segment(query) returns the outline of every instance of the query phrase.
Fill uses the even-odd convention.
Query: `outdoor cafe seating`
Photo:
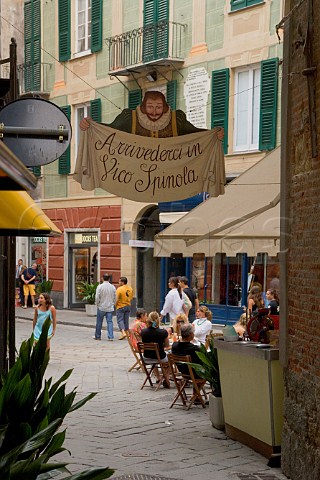
[[[206,380],[196,377],[194,372],[191,366],[184,363],[193,361],[189,355],[181,356],[183,355],[175,355],[169,352],[168,358],[171,374],[177,390],[177,392],[171,404],[170,409],[175,405],[184,406],[188,411],[195,403],[200,405],[205,409],[205,399],[207,399],[207,395],[205,389]],[[181,403],[178,402],[180,398]],[[183,363],[183,369],[181,367]]]
[[[156,343],[148,343],[138,342],[137,344],[139,355],[143,370],[145,374],[145,378],[141,387],[142,390],[145,387],[148,381],[149,386],[155,387],[156,392],[163,383],[165,379],[165,370],[168,366],[168,363],[161,361],[158,344]],[[144,357],[144,351],[151,351],[155,353],[155,359],[149,359]],[[159,378],[156,383],[152,374],[155,374],[155,369],[158,369],[159,374]]]

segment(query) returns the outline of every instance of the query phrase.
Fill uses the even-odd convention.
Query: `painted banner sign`
[[[79,182],[84,190],[92,190],[98,187],[116,195],[136,201],[145,202],[157,202],[181,200],[206,191],[212,196],[217,196],[224,193],[225,174],[223,148],[221,142],[216,136],[220,128],[167,138],[151,138],[123,132],[95,122],[90,119],[90,126],[81,136],[76,165],[74,179]]]

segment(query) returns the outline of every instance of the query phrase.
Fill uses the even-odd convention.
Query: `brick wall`
[[[113,281],[117,281],[120,276],[120,238],[121,206],[93,206],[95,207],[63,208],[49,209],[45,211],[46,215],[51,219],[62,232],[66,229],[70,228],[75,229],[100,228],[101,233],[100,254],[100,277],[102,273],[107,272],[113,275]],[[48,261],[49,267],[48,272],[49,278],[54,280],[54,290],[58,292],[63,292],[64,286],[64,235],[54,238],[50,238],[49,243],[49,257]]]
[[[287,164],[287,179],[289,229],[287,263],[287,299],[288,303],[287,318],[288,331],[287,342],[288,362],[285,372],[285,392],[284,413],[285,417],[282,447],[282,467],[284,474],[294,480],[315,480],[320,478],[320,357],[319,353],[320,337],[320,155],[312,159],[311,142],[311,124],[309,118],[309,107],[316,113],[316,127],[318,139],[318,149],[320,150],[319,124],[320,120],[320,38],[319,34],[320,20],[320,0],[313,0],[314,36],[310,38],[313,48],[313,64],[319,67],[315,78],[316,100],[316,109],[309,102],[307,76],[302,74],[307,65],[306,51],[304,47],[307,28],[308,0],[305,0],[292,12],[291,19],[290,59],[284,59],[289,64],[288,101],[287,117],[282,128],[283,133],[288,132],[288,142],[285,160]],[[300,2],[292,0],[291,9]]]

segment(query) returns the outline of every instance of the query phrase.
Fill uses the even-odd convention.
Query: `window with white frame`
[[[76,13],[76,51],[77,53],[89,51],[91,47],[91,0],[77,0],[76,5],[77,10]]]
[[[78,148],[80,137],[81,130],[79,125],[81,120],[85,117],[91,116],[90,115],[90,103],[85,104],[79,105],[75,107],[75,122],[74,126],[75,136],[75,159],[77,158]]]
[[[260,65],[256,65],[250,67],[242,68],[235,71],[235,106],[234,129],[234,151],[247,151],[258,150],[259,146],[259,133],[260,111],[260,84],[261,72]]]

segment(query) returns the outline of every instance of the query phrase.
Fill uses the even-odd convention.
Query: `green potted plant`
[[[80,282],[79,290],[79,294],[82,300],[85,304],[86,312],[88,316],[96,316],[97,312],[97,308],[95,304],[95,300],[96,290],[99,284],[99,282],[94,283],[90,283],[85,281]]]
[[[37,294],[40,295],[41,293],[45,293],[45,292],[50,294],[52,290],[54,281],[49,279],[48,280],[44,280],[41,282],[37,284],[35,289]]]
[[[196,353],[202,364],[191,363],[194,370],[198,375],[200,377],[206,380],[210,385],[212,389],[212,393],[209,394],[209,414],[212,425],[218,429],[224,429],[224,418],[221,389],[219,368],[217,351],[214,345],[214,337],[211,337],[209,343],[209,347],[207,350],[203,343],[200,347],[200,351]]]

